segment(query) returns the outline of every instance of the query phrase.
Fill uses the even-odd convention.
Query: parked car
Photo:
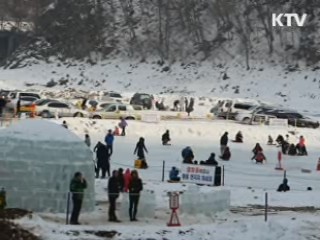
[[[255,122],[262,123],[268,123],[270,118],[277,118],[274,116],[265,114],[267,111],[272,110],[275,108],[271,106],[254,106],[247,111],[249,112],[243,112],[239,113],[235,116],[235,120],[243,123],[248,124]]]
[[[32,112],[32,107],[33,103],[36,107],[38,106],[42,106],[50,102],[54,102],[55,100],[57,103],[57,100],[51,99],[37,99],[33,101],[31,101],[22,105],[21,106],[20,111],[23,112]]]
[[[44,118],[52,118],[56,116],[61,117],[87,117],[89,116],[88,112],[79,109],[74,106],[74,105],[61,102],[57,101],[48,101],[48,102],[36,106],[36,114]]]
[[[114,102],[122,103],[123,97],[121,94],[116,92],[111,91],[109,92],[103,92],[101,97],[100,95],[100,99],[101,101]]]
[[[20,98],[20,104],[22,107],[31,103],[39,99],[41,99],[40,95],[36,93],[28,92],[10,91],[5,94],[7,94],[6,96],[8,103],[7,101],[6,108],[10,111],[15,111],[17,106],[18,101]],[[24,108],[20,109],[23,110],[23,109]]]
[[[128,120],[134,120],[140,117],[140,116],[136,110],[134,110],[133,106],[127,104],[115,103],[116,104],[111,104],[105,108],[101,110],[94,112],[90,114],[90,117],[94,119],[118,119],[121,117],[122,117]]]
[[[154,99],[152,95],[143,93],[135,93],[131,99],[130,102],[131,105],[138,105],[143,106],[143,108],[147,109],[151,109],[153,105],[153,101]]]
[[[217,117],[219,118],[235,120],[236,119],[236,115],[240,113],[249,113],[251,108],[258,106],[258,104],[253,102],[248,102],[233,100],[221,100],[209,111],[212,113]]]
[[[319,122],[308,117],[304,116],[296,111],[283,109],[270,106],[265,106],[263,107],[259,107],[254,109],[253,108],[251,113],[246,113],[238,114],[236,117],[237,120],[242,122],[245,123],[260,122],[264,122],[268,123],[269,119],[271,118],[286,119],[288,120],[288,124],[293,126],[302,127],[318,128],[319,126]]]

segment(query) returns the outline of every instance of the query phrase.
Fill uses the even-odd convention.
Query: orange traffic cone
[[[282,154],[280,150],[278,153],[278,163],[276,165],[275,170],[284,170],[282,166],[282,162],[281,164],[282,158]]]
[[[320,171],[320,157],[318,160],[317,167],[317,171]]]

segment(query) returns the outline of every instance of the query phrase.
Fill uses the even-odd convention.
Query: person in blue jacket
[[[179,170],[175,167],[173,166],[169,173],[169,177],[170,181],[180,181],[180,177],[178,177],[179,173]]]
[[[109,129],[107,134],[105,138],[106,147],[108,152],[109,156],[111,156],[113,152],[113,148],[114,136],[111,129]]]
[[[194,155],[192,150],[191,147],[187,146],[189,147],[187,147],[183,149],[181,155],[182,153],[183,163],[192,164],[193,164]]]

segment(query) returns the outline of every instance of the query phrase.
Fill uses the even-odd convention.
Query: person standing
[[[123,170],[124,169],[120,168],[118,170],[118,180],[120,192],[124,192],[125,186],[125,179],[124,175]]]
[[[131,172],[129,168],[127,168],[124,175],[124,192],[128,192],[129,190],[129,186],[131,179]]]
[[[146,147],[145,146],[145,141],[144,143],[145,139],[142,137],[141,136],[138,142],[137,141],[136,147],[134,151],[134,154],[138,153],[137,154],[138,158],[142,160],[145,160],[145,157],[144,150],[147,154],[148,152],[148,151]]]
[[[21,107],[21,99],[19,98],[16,105],[16,116],[19,117],[20,117]]]
[[[120,119],[121,120],[119,124],[119,127],[122,129],[121,136],[125,136],[126,134],[125,130],[128,125],[126,121],[122,116]]]
[[[97,165],[96,178],[99,178],[100,168],[102,171],[102,177],[100,178],[105,178],[106,176],[106,172],[108,173],[108,177],[110,177],[110,168],[109,157],[108,152],[106,147],[103,143],[99,142],[98,142],[94,149],[94,152],[96,152],[97,161]]]
[[[4,110],[6,105],[6,101],[4,97],[2,97],[4,96],[0,97],[0,117],[4,116],[3,115]]]
[[[85,179],[80,172],[76,172],[73,179],[71,180],[70,185],[70,191],[72,194],[73,208],[71,216],[70,223],[74,225],[78,225],[80,224],[79,221],[78,221],[82,205],[84,195],[84,191],[87,187],[87,183]]]
[[[116,214],[116,201],[119,196],[119,187],[118,176],[118,172],[119,171],[115,170],[112,172],[112,176],[109,180],[108,185],[108,189],[109,207],[109,221],[112,222],[120,222],[117,217]]]
[[[91,144],[91,140],[89,134],[85,134],[85,140],[84,141],[86,145],[90,148]]]
[[[221,155],[223,155],[226,147],[227,147],[228,143],[228,132],[225,132],[220,139],[220,147]]]
[[[105,138],[106,147],[109,155],[110,158],[113,152],[113,148],[114,136],[111,129],[109,129],[107,134]]]
[[[138,172],[135,170],[134,169],[131,173],[131,180],[129,184],[129,211],[130,221],[137,221],[136,215],[137,215],[139,200],[140,196],[140,192],[143,190],[143,186],[142,181],[139,177]]]

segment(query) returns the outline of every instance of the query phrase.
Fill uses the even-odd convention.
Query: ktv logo
[[[299,14],[295,13],[282,13],[278,14],[272,14],[272,26],[275,27],[294,27],[298,26],[299,27],[303,27],[307,18],[307,14],[303,14],[300,16]],[[283,21],[284,20],[286,21]]]

